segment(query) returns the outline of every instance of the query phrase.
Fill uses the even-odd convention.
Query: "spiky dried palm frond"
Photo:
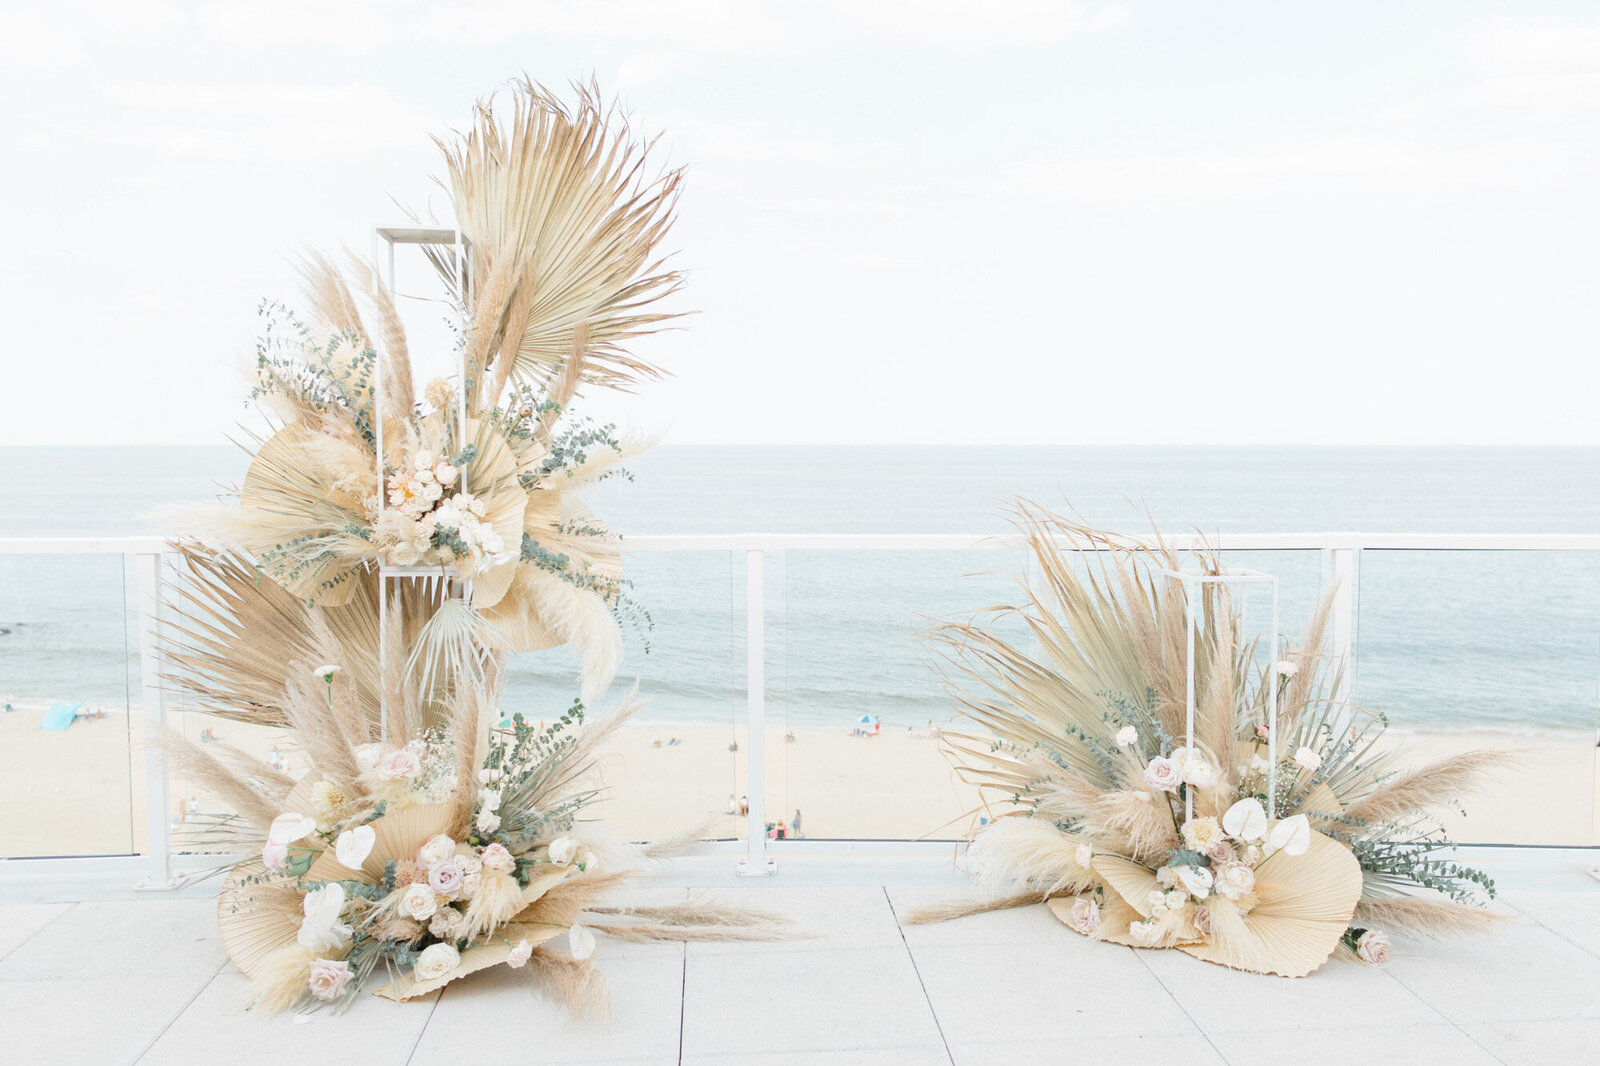
[[[1512,753],[1495,749],[1481,749],[1453,755],[1394,777],[1347,805],[1344,814],[1351,820],[1375,824],[1392,824],[1455,802],[1463,795],[1479,787],[1491,772],[1505,767],[1515,759]]]
[[[603,103],[596,86],[580,87],[574,108],[526,78],[512,85],[512,118],[503,128],[489,100],[479,104],[472,128],[450,143],[438,142],[446,157],[446,179],[458,226],[470,242],[475,290],[469,309],[468,396],[474,410],[486,410],[499,399],[492,387],[509,379],[538,384],[559,374],[576,349],[582,354],[584,381],[622,390],[660,371],[628,354],[621,345],[674,317],[651,306],[680,286],[679,273],[665,269],[655,250],[672,224],[681,174],[675,170],[652,177],[646,171],[650,145],[634,139],[625,121]],[[434,257],[447,284],[459,293],[460,273],[449,255]]]

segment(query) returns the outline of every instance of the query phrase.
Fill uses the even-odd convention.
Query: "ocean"
[[[1074,510],[1086,520],[1114,530],[1216,533],[1600,533],[1600,448],[662,447],[632,462],[633,480],[611,480],[591,493],[593,508],[626,535],[713,533],[992,533],[1006,530],[1001,510],[1010,495]],[[1410,729],[1594,730],[1600,723],[1600,552],[1437,552],[1365,551],[1359,588],[1357,701]],[[1006,601],[1015,552],[774,552],[766,572],[769,721],[792,727],[847,727],[864,714],[899,728],[947,718],[948,705],[918,632],[937,619]],[[137,691],[133,579],[118,557],[0,555],[0,696],[119,703]],[[744,563],[727,552],[641,553],[630,562],[635,596],[651,614],[648,632],[633,632],[619,685],[637,683],[650,701],[643,720],[683,724],[732,723],[742,712]],[[11,489],[0,519],[2,537],[118,536],[162,532],[148,515],[166,505],[214,498],[243,473],[244,455],[234,448],[11,448],[0,448]],[[555,715],[575,694],[572,656],[560,650],[516,657],[504,706],[541,718]],[[1279,577],[1284,631],[1299,633],[1324,578],[1319,551],[1232,553],[1229,559]],[[1250,617],[1265,624],[1266,601],[1251,600]]]

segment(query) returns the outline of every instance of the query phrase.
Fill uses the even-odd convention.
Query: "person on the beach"
[[[738,814],[742,817],[748,816],[749,810],[749,802],[747,796],[741,796],[739,803],[739,809]]]
[[[802,836],[801,828],[802,822],[800,810],[796,808],[791,824],[792,833],[793,837],[797,839]]]

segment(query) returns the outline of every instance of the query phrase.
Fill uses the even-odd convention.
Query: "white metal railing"
[[[746,677],[747,743],[743,749],[750,799],[745,840],[699,850],[703,853],[740,854],[739,873],[754,876],[776,872],[775,856],[815,854],[821,846],[847,852],[863,847],[859,842],[768,841],[765,831],[765,561],[768,553],[787,551],[933,551],[1016,550],[1026,545],[1019,535],[709,534],[628,537],[623,544],[629,553],[676,552],[743,553],[746,584]],[[1330,651],[1347,665],[1346,684],[1354,684],[1357,643],[1357,605],[1362,550],[1475,551],[1600,551],[1600,534],[1396,534],[1326,533],[1290,534],[1179,535],[1160,538],[1160,542],[1178,549],[1206,546],[1225,551],[1320,550],[1324,582],[1336,587]],[[139,651],[143,726],[147,732],[164,724],[166,717],[159,638],[163,554],[169,547],[161,537],[0,538],[0,555],[121,555],[137,575],[140,609]],[[161,888],[178,884],[168,846],[168,785],[164,764],[153,746],[146,754],[147,851],[144,855],[51,859],[0,859],[0,877],[80,870],[93,873],[127,872],[139,878],[140,887]],[[949,846],[912,840],[866,844],[874,854],[926,855]],[[1063,538],[1062,547],[1092,551],[1096,548]],[[1149,545],[1156,537],[1132,537]]]

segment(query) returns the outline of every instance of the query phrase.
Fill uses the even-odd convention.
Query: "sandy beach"
[[[961,836],[978,804],[975,791],[957,780],[936,739],[901,725],[871,737],[851,736],[848,729],[798,729],[789,741],[780,727],[767,730],[766,819],[791,825],[798,810],[803,836],[814,839],[951,839]],[[0,716],[0,802],[8,815],[0,856],[124,854],[144,848],[145,757],[140,721],[116,707],[59,733],[39,730],[47,701],[16,702],[14,711]],[[708,823],[710,837],[742,837],[745,821],[726,812],[750,791],[743,760],[750,740],[745,728],[645,724],[624,726],[604,747],[598,773],[607,798],[591,808],[617,837],[635,840],[656,839]],[[1446,814],[1449,831],[1461,843],[1599,845],[1600,806],[1595,789],[1600,756],[1590,732],[1520,734],[1479,731],[1406,733],[1395,730],[1389,741],[1407,745],[1406,761],[1419,763],[1476,747],[1498,747],[1516,752],[1516,763],[1489,790],[1464,798],[1465,816]],[[177,711],[168,722],[193,740],[209,728],[217,738],[265,758],[275,748],[297,770],[297,757],[284,734]],[[170,785],[169,818],[192,803],[200,815],[218,813],[221,805],[176,779]]]

